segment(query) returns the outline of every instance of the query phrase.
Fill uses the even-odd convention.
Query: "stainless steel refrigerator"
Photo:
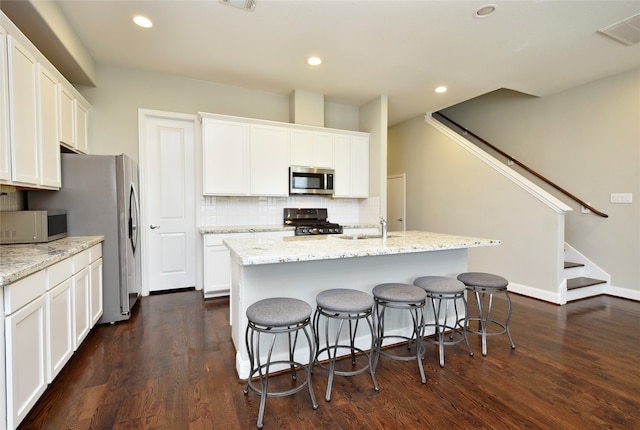
[[[63,209],[67,211],[68,235],[73,236],[104,235],[103,250],[103,295],[104,313],[98,323],[110,323],[129,319],[133,308],[140,295],[141,287],[141,270],[140,241],[138,225],[139,216],[138,189],[139,178],[137,164],[125,154],[115,155],[95,155],[61,154],[62,188],[58,191],[31,191],[27,192],[29,209]]]

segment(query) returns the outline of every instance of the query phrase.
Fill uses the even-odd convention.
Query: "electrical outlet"
[[[632,203],[632,193],[611,193],[610,198],[610,202],[613,203]]]

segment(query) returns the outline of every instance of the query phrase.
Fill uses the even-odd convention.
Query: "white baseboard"
[[[617,297],[634,300],[640,301],[640,290],[632,290],[628,289],[609,285],[605,290],[605,294]]]

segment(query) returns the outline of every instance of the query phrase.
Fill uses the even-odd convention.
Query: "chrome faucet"
[[[387,237],[387,222],[382,216],[380,219],[381,231],[381,235],[383,239],[386,239]]]

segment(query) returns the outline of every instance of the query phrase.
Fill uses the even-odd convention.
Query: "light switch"
[[[611,203],[632,203],[632,193],[611,193],[610,200]]]

